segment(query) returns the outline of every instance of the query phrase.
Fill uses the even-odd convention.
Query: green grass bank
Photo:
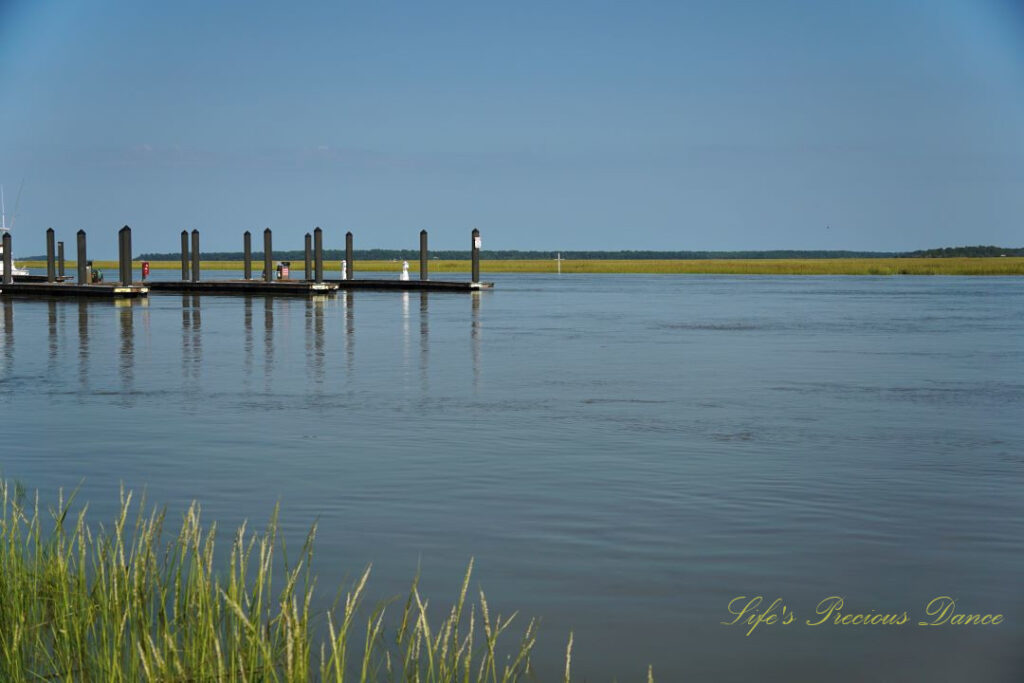
[[[318,614],[313,607],[315,525],[299,552],[284,552],[275,510],[265,531],[254,534],[244,525],[221,542],[216,524],[204,525],[196,503],[185,512],[175,534],[164,533],[171,524],[165,513],[122,491],[119,516],[108,526],[93,526],[86,521],[88,505],[73,505],[74,495],[46,507],[18,486],[0,481],[0,681],[285,681],[376,681],[501,682],[527,679],[537,635],[536,622],[492,613],[482,590],[470,590],[472,561],[451,604],[429,606],[414,579],[406,597],[371,605],[364,602],[371,569],[339,593],[334,608]],[[571,679],[572,638],[570,633],[565,658],[564,681]],[[215,546],[226,542],[229,552],[215,555]]]

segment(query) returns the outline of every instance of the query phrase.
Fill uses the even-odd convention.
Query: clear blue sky
[[[279,248],[301,248],[303,233],[320,224],[333,248],[351,228],[359,247],[416,247],[418,230],[428,228],[436,248],[467,248],[469,229],[480,227],[486,248],[557,249],[848,249],[895,250],[962,244],[1024,245],[1024,8],[1008,0],[805,2],[398,2],[245,3],[0,0],[0,175],[11,205],[21,179],[26,179],[14,235],[16,254],[41,253],[47,225],[67,241],[79,227],[89,231],[93,254],[114,256],[118,226],[133,225],[135,251],[173,251],[181,228],[200,228],[204,250],[239,250],[242,230],[272,227]]]

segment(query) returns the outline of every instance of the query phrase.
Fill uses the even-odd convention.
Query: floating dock
[[[305,236],[304,277],[289,279],[290,262],[283,261],[277,264],[276,280],[272,256],[272,234],[269,228],[264,230],[263,275],[258,279],[253,279],[251,234],[248,230],[243,234],[244,278],[201,281],[200,238],[199,230],[181,231],[181,279],[148,281],[149,262],[142,263],[142,282],[136,282],[133,271],[131,227],[125,225],[118,233],[118,275],[116,283],[94,282],[98,277],[87,257],[85,230],[77,231],[77,255],[75,283],[66,282],[63,242],[55,242],[55,231],[50,227],[46,232],[46,275],[13,275],[10,232],[2,235],[3,277],[0,295],[7,296],[118,298],[146,297],[150,292],[196,295],[239,295],[302,296],[329,295],[341,289],[347,291],[355,290],[469,292],[492,289],[493,282],[480,282],[480,232],[475,228],[471,235],[471,280],[429,280],[428,269],[427,231],[420,231],[420,270],[418,279],[410,279],[408,262],[404,262],[402,276],[396,279],[354,278],[353,233],[347,232],[345,238],[345,258],[342,262],[342,278],[330,280],[324,278],[323,234],[319,226]]]
[[[324,280],[343,290],[359,290],[422,291],[435,291],[468,292],[493,288],[493,283],[487,282],[426,280],[357,279],[345,280],[335,280]]]
[[[269,282],[262,280],[226,280],[186,281],[154,281],[147,283],[152,292],[163,293],[229,295],[279,295],[294,296],[325,295],[338,291],[338,285],[327,282],[320,283],[297,280],[278,280]]]
[[[61,283],[37,282],[15,282],[11,283],[0,284],[0,296],[9,297],[77,298],[81,297],[90,298],[102,298],[113,299],[146,297],[149,292],[149,286],[137,284],[123,285],[116,283],[101,283],[84,285]]]

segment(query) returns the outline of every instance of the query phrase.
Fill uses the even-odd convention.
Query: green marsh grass
[[[289,558],[279,534],[276,508],[264,533],[251,533],[244,524],[230,536],[227,564],[215,562],[216,525],[203,526],[198,504],[189,506],[175,535],[165,535],[166,511],[147,508],[122,489],[119,513],[111,526],[93,527],[86,522],[87,505],[73,511],[73,497],[58,496],[57,505],[41,512],[38,494],[28,499],[21,487],[0,481],[0,679],[7,681],[287,681],[422,681],[454,683],[512,681],[530,677],[530,656],[537,638],[536,621],[526,621],[516,637],[509,635],[523,619],[492,614],[482,590],[470,596],[471,561],[455,602],[438,613],[419,592],[417,577],[404,601],[364,605],[370,568],[341,593],[333,608],[317,615],[311,605],[316,580],[311,570],[315,525],[297,556]],[[565,661],[564,681],[570,681],[571,633]]]
[[[649,260],[562,260],[561,273],[733,274],[738,275],[1024,275],[1024,257],[1002,257],[970,258],[785,259]],[[481,260],[482,272],[501,273],[522,272],[553,273],[558,270],[555,260]],[[471,264],[468,260],[431,260],[430,273],[469,273]],[[365,271],[400,272],[402,263],[398,261],[357,261],[356,272]],[[243,270],[243,261],[203,261],[200,267],[205,271],[228,270]],[[180,269],[179,261],[152,261],[151,269]],[[96,261],[95,266],[116,273],[117,261]],[[45,268],[45,261],[17,261],[25,267]],[[325,262],[326,271],[340,271],[340,261]],[[301,273],[302,263],[292,260],[292,274]],[[412,277],[417,277],[418,262],[410,261]],[[254,274],[262,270],[262,263],[253,262]],[[74,266],[70,262],[67,267],[71,273]],[[137,261],[134,268],[139,269],[142,263]]]

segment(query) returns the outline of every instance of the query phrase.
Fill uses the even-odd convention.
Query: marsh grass
[[[562,273],[730,274],[741,275],[1024,275],[1024,257],[1002,257],[970,258],[957,258],[770,259],[660,260],[649,259],[625,260],[563,260],[561,267]],[[558,271],[555,260],[481,260],[482,272],[501,273],[521,272],[552,273]],[[431,260],[430,273],[469,273],[471,262],[458,260]],[[400,272],[400,261],[357,261],[356,271]],[[202,270],[243,270],[243,261],[203,261]],[[176,261],[152,261],[151,269],[179,269],[181,264]],[[116,273],[116,261],[96,261],[95,266]],[[18,261],[19,265],[36,268],[46,268],[43,261]],[[339,271],[339,261],[329,261],[324,263],[326,271]],[[301,273],[302,263],[292,260],[292,273]],[[418,262],[409,263],[414,278],[418,271]],[[254,274],[262,270],[262,263],[253,263]],[[135,269],[141,268],[140,262],[135,262]],[[74,267],[69,263],[69,272]]]
[[[279,532],[276,509],[264,533],[251,533],[244,524],[232,534],[226,566],[215,562],[216,525],[203,526],[199,506],[194,503],[186,510],[177,534],[165,541],[166,511],[150,509],[122,489],[118,516],[110,527],[86,524],[87,505],[73,512],[74,493],[41,513],[38,493],[30,500],[19,486],[0,481],[0,679],[7,681],[374,681],[489,682],[518,680],[530,674],[530,655],[536,641],[536,621],[528,621],[512,643],[506,635],[520,619],[493,614],[482,591],[470,597],[471,561],[455,602],[439,614],[418,591],[418,576],[403,601],[364,605],[370,569],[339,595],[335,607],[315,617],[311,606],[315,582],[311,567],[316,526],[310,531],[298,555],[289,559]],[[569,681],[572,643],[570,637],[563,680]]]

